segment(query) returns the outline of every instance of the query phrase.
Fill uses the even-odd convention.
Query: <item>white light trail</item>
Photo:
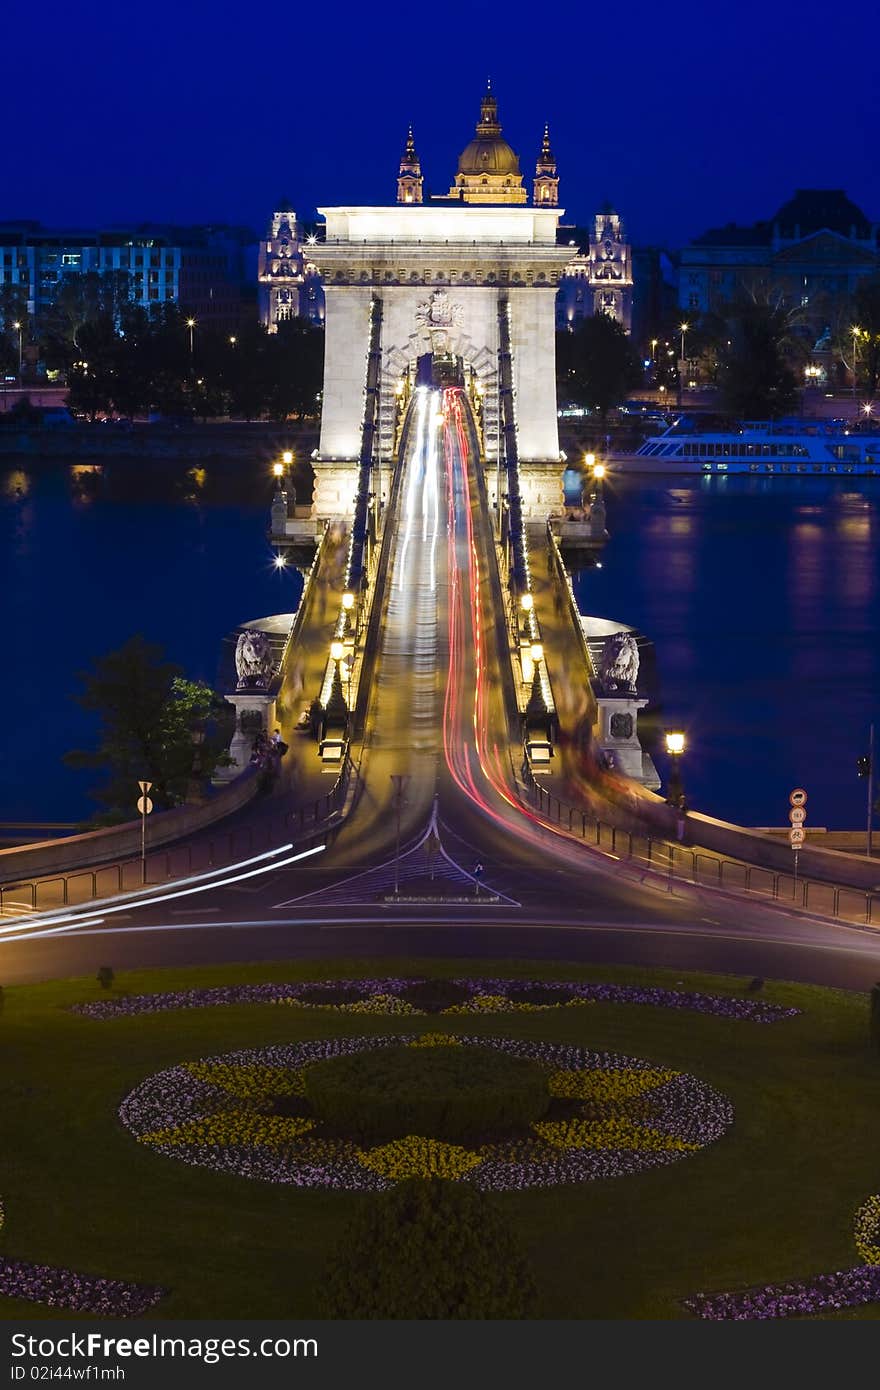
[[[147,907],[219,888],[223,888],[251,878],[301,861],[325,850],[327,845],[322,844],[283,859],[273,857],[269,863],[260,863],[258,867],[223,878],[212,878],[224,870],[215,870],[208,874],[177,881],[196,885],[177,889],[173,892],[151,893],[148,897],[136,893],[127,895],[122,899],[117,898],[114,905],[106,906],[106,899],[98,910],[92,906],[80,913],[68,912],[62,915],[22,918],[14,927],[10,923],[0,929],[4,937],[15,940],[12,931],[20,932],[30,924],[34,928],[83,926],[87,921],[94,919],[96,911],[101,911],[102,919],[111,914],[130,911],[143,906]],[[291,843],[229,867],[240,868],[293,848]],[[207,877],[212,877],[211,882],[196,882]],[[37,933],[30,931],[26,933],[30,938]]]

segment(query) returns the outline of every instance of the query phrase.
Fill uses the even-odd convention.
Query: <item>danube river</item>
[[[681,725],[689,736],[682,774],[691,806],[750,825],[782,825],[787,819],[789,789],[799,784],[809,790],[808,826],[859,827],[864,822],[865,784],[857,778],[856,758],[866,750],[869,722],[880,717],[880,481],[644,478],[606,485],[609,532],[602,568],[577,577],[582,610],[633,625],[656,644],[657,726]],[[301,583],[296,572],[275,572],[266,534],[271,487],[262,470],[228,465],[188,471],[127,463],[105,471],[46,465],[0,471],[0,609],[6,651],[4,717],[0,740],[0,820],[74,821],[92,812],[87,790],[96,776],[67,769],[60,760],[67,748],[89,746],[95,725],[74,702],[78,672],[138,631],[159,645],[192,676],[215,681],[223,636],[242,621],[295,608]]]

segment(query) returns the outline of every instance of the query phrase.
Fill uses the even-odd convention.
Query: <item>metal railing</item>
[[[0,886],[0,919],[26,913],[48,911],[95,901],[117,894],[157,885],[186,876],[229,865],[291,841],[297,850],[309,848],[312,843],[333,837],[343,823],[342,813],[350,791],[360,775],[348,754],[336,780],[325,796],[245,824],[146,854],[146,858],[133,857],[69,873],[11,883]]]
[[[535,779],[525,757],[519,776],[513,769],[513,779],[518,795],[552,825],[556,825],[575,838],[605,854],[665,878],[670,888],[677,882],[693,886],[712,887],[745,894],[837,920],[880,928],[880,893],[810,878],[725,857],[716,853],[604,822],[587,810],[566,801]]]

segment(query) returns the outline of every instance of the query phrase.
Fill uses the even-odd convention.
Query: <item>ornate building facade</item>
[[[266,237],[260,244],[258,262],[259,302],[260,320],[270,333],[277,332],[280,323],[301,316],[322,324],[324,316],[324,296],[317,270],[308,255],[308,246],[302,242],[295,214],[290,204],[285,199],[273,214]]]
[[[595,217],[587,235],[574,239],[573,244],[579,247],[578,253],[567,267],[560,286],[557,303],[557,327],[572,331],[583,318],[603,313],[619,322],[628,334],[632,331],[633,273],[632,248],[627,238],[621,217],[607,204]]]

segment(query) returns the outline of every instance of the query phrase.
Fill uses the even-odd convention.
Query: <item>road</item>
[[[148,965],[325,957],[454,956],[656,965],[808,981],[865,990],[880,976],[880,935],[872,930],[800,917],[773,906],[667,881],[604,856],[540,822],[516,797],[510,735],[512,676],[496,619],[502,599],[486,497],[468,442],[466,407],[458,394],[418,388],[396,515],[389,517],[393,546],[383,602],[381,649],[370,699],[360,791],[350,817],[331,847],[297,860],[294,848],[191,882],[75,913],[0,925],[0,980],[5,983],[92,974],[102,963],[121,969]]]

